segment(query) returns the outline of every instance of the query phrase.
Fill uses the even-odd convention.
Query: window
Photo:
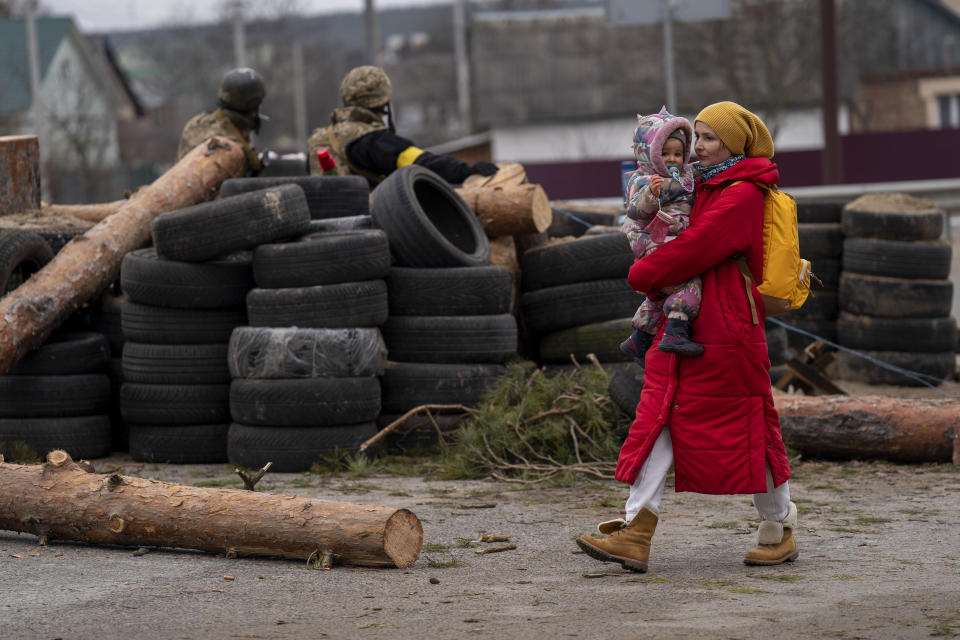
[[[937,104],[939,119],[939,128],[956,128],[960,127],[960,94],[937,95]]]

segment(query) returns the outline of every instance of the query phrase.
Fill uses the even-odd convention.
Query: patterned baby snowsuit
[[[638,169],[629,173],[625,196],[626,219],[620,229],[626,234],[635,257],[640,259],[656,250],[662,243],[654,242],[646,229],[661,209],[672,218],[664,243],[672,240],[689,226],[689,215],[693,200],[694,178],[689,158],[693,130],[686,119],[671,115],[663,107],[658,114],[638,117],[638,124],[635,129],[633,147]],[[660,292],[666,295],[654,301],[647,298],[640,306],[633,319],[633,327],[644,332],[655,335],[664,314],[670,319],[693,320],[699,312],[702,295],[702,281],[698,276],[677,285],[665,288]],[[679,128],[686,136],[683,163],[676,174],[671,174],[662,158],[662,147],[671,134]],[[655,173],[667,179],[662,183],[660,200],[649,192],[649,181]]]

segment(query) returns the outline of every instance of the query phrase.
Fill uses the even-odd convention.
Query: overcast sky
[[[224,4],[223,0],[40,0],[42,7],[57,15],[73,15],[82,32],[99,32],[117,30],[133,30],[173,24],[212,22],[218,18]],[[307,15],[345,11],[362,12],[365,5],[364,0],[260,0],[254,3],[247,0],[248,6],[255,6],[258,13],[268,10],[269,5],[297,5]],[[431,4],[449,4],[451,0],[375,0],[376,8],[385,8]]]

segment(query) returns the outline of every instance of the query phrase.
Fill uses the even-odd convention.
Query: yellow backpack
[[[812,262],[800,257],[796,201],[792,197],[774,186],[756,184],[764,191],[763,246],[763,280],[756,287],[762,295],[768,317],[776,316],[801,307],[810,293],[810,278],[817,278],[812,272]],[[755,281],[742,254],[738,254],[736,258],[739,269],[743,275],[754,324],[760,323],[750,285]]]

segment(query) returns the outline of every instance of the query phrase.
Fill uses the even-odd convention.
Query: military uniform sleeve
[[[462,183],[472,172],[471,167],[465,163],[445,155],[434,154],[418,148],[409,140],[388,131],[375,131],[353,141],[347,145],[346,151],[347,159],[355,166],[383,175],[388,175],[398,168],[411,164],[417,164],[433,171],[450,183]]]

